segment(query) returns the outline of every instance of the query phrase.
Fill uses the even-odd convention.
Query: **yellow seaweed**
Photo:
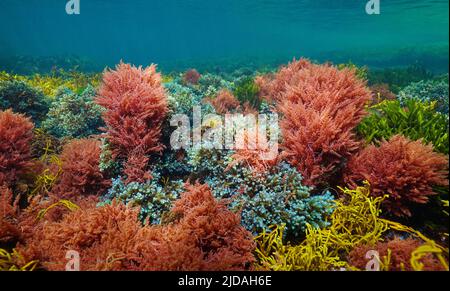
[[[18,266],[16,262],[21,260],[23,259],[21,255],[15,250],[11,253],[3,249],[0,249],[0,271],[34,271],[38,265],[38,261],[33,261],[29,262],[22,266]]]
[[[27,78],[26,77],[14,74],[10,74],[4,71],[1,71],[0,74],[0,82],[5,81],[23,81]]]
[[[48,194],[48,193],[56,182],[62,172],[62,163],[58,156],[59,155],[54,154],[52,148],[52,143],[51,139],[46,139],[46,143],[44,149],[43,147],[44,153],[40,158],[40,161],[48,165],[52,165],[56,166],[56,171],[50,169],[50,166],[46,167],[36,178],[33,188],[30,193],[30,196],[34,196],[38,194]],[[43,131],[40,129],[35,130],[35,135],[43,134]]]
[[[353,270],[359,270],[345,262],[345,257],[354,247],[365,244],[374,245],[378,242],[383,240],[382,236],[389,229],[408,233],[426,242],[412,255],[411,262],[415,270],[419,270],[423,267],[418,260],[426,253],[433,253],[448,270],[446,259],[448,255],[448,250],[429,239],[419,232],[401,224],[380,218],[381,211],[380,207],[385,197],[370,198],[370,186],[366,181],[364,186],[353,190],[340,188],[345,195],[344,199],[336,201],[337,207],[330,219],[331,225],[323,229],[318,229],[308,226],[305,240],[298,245],[283,244],[283,235],[284,225],[278,226],[273,226],[270,233],[264,232],[256,237],[257,248],[255,252],[258,261],[256,269],[267,269],[277,271],[302,271]],[[391,259],[390,250],[388,255],[380,259],[380,270],[388,272]]]
[[[80,72],[69,72],[61,71],[56,75],[44,75],[36,74],[26,79],[25,80],[27,84],[35,88],[39,89],[47,96],[53,99],[61,88],[65,88],[69,89],[73,92],[78,93],[83,90],[89,85],[96,87],[100,84],[100,74],[90,75]]]
[[[57,202],[44,209],[40,210],[37,216],[37,219],[40,220],[46,215],[49,210],[58,206],[62,206],[65,207],[71,211],[76,211],[74,210],[80,209],[80,207],[72,202],[68,200],[61,200]]]

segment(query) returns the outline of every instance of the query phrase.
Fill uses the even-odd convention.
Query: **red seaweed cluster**
[[[200,77],[201,79],[201,75],[197,70],[193,69],[190,69],[184,73],[183,79],[185,84],[196,85],[198,84]]]
[[[0,186],[4,185],[10,187],[14,186],[20,177],[22,175],[26,173],[33,164],[31,160],[31,143],[33,136],[33,130],[34,126],[30,119],[20,114],[13,113],[11,109],[6,111],[0,111]]]
[[[102,195],[111,185],[110,181],[99,168],[101,149],[101,142],[95,139],[83,139],[79,140],[74,140],[64,146],[60,158],[62,165],[62,173],[57,183],[51,192],[58,197],[65,199],[78,200],[80,196],[95,195]]]
[[[355,186],[366,180],[371,184],[371,195],[375,197],[390,195],[385,201],[384,206],[388,212],[400,216],[411,216],[412,214],[410,209],[413,204],[422,204],[427,203],[431,195],[437,195],[432,187],[438,185],[448,187],[448,156],[434,152],[432,145],[425,145],[421,140],[417,141],[412,141],[401,135],[397,135],[384,142],[378,147],[374,145],[369,146],[351,158],[348,164],[344,180],[350,185]]]
[[[275,76],[259,78],[257,82],[261,88],[262,98],[275,101],[277,110],[283,117],[280,123],[283,137],[282,147],[283,151],[282,155],[303,174],[305,184],[315,186],[323,184],[337,175],[346,160],[359,149],[360,144],[354,133],[354,129],[366,114],[365,107],[371,98],[371,93],[366,87],[364,82],[357,78],[354,70],[348,69],[341,70],[330,65],[315,65],[304,59],[293,62],[286,67],[281,68]]]
[[[241,226],[239,216],[227,209],[226,204],[215,200],[207,186],[197,184],[188,186],[187,190],[175,204],[172,210],[172,220],[165,225],[154,226],[142,225],[138,219],[139,210],[117,202],[101,207],[92,206],[64,214],[60,220],[47,221],[36,228],[32,237],[28,237],[18,250],[24,261],[38,260],[46,270],[64,270],[67,263],[66,254],[70,250],[79,252],[81,270],[176,270],[180,271],[205,270],[215,271],[224,270],[244,270],[249,269],[254,259],[252,253],[255,246],[251,234]]]
[[[378,252],[381,263],[389,257],[389,271],[412,271],[414,270],[411,265],[411,257],[413,252],[423,245],[423,244],[420,240],[411,238],[403,239],[396,237],[385,242],[378,242],[375,246],[365,245],[358,246],[350,252],[348,260],[351,265],[364,271],[368,262],[366,255],[369,251],[374,251]],[[431,253],[427,253],[419,260],[422,265],[423,263],[423,271],[445,271],[445,269],[438,259],[434,257]]]
[[[168,104],[165,90],[161,83],[161,75],[157,73],[155,64],[145,69],[121,63],[113,70],[104,71],[103,82],[100,88],[96,102],[104,108],[103,119],[106,125],[105,130],[109,143],[112,147],[114,156],[128,161],[125,171],[129,182],[135,181],[142,182],[148,179],[150,175],[146,168],[149,154],[161,152],[164,148],[160,140],[162,124],[168,111]]]

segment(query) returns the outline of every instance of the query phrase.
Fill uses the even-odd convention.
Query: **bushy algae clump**
[[[399,134],[403,135],[413,140],[417,140],[421,139],[427,143],[431,143],[436,151],[446,154],[449,154],[449,134],[448,117],[436,111],[436,103],[427,103],[410,99],[412,100],[406,100],[403,107],[399,101],[385,101],[369,108],[370,115],[363,120],[358,127],[358,131],[367,143],[375,142],[380,143],[383,139],[387,140],[393,136]]]
[[[309,186],[327,185],[329,180],[338,175],[345,161],[359,149],[359,143],[354,133],[354,129],[367,113],[366,106],[372,95],[365,85],[365,82],[356,77],[355,70],[345,68],[340,70],[330,65],[319,65],[313,64],[306,60],[301,60],[293,62],[279,71],[274,77],[262,77],[258,81],[263,98],[274,101],[278,111],[284,117],[280,122],[283,138],[282,144],[283,154],[289,163],[296,167],[304,177],[304,183]]]
[[[40,90],[30,86],[24,82],[15,80],[13,81],[0,82],[0,110],[12,109],[16,113],[21,113],[31,117],[34,123],[39,124],[44,120],[49,106],[49,101]]]
[[[448,156],[434,152],[432,145],[424,145],[421,140],[417,141],[412,141],[400,135],[396,135],[390,139],[381,143],[380,146],[370,145],[359,153],[355,155],[349,160],[344,178],[347,183],[354,187],[365,180],[369,181],[372,186],[372,194],[376,197],[381,197],[387,194],[389,196],[383,203],[384,208],[391,214],[399,216],[412,216],[411,210],[414,204],[423,204],[427,203],[432,195],[438,195],[432,186],[441,186],[448,187]]]
[[[404,88],[398,93],[398,98],[402,104],[406,104],[410,100],[415,100],[425,102],[435,102],[437,111],[443,114],[449,115],[449,78],[448,74],[440,78],[426,81],[422,80],[418,82],[412,83]]]
[[[15,113],[11,110],[3,111],[0,110],[0,186],[5,185],[9,187],[13,187],[25,173],[29,170],[32,165],[31,148],[31,142],[33,138],[33,130],[34,126],[30,119],[23,115]]]
[[[52,193],[60,198],[77,200],[86,195],[101,195],[107,190],[112,183],[105,173],[100,170],[99,165],[101,145],[100,141],[93,139],[81,139],[79,140],[74,140],[64,146],[63,150],[60,156],[60,160],[62,165],[62,173],[52,189]]]
[[[126,160],[124,171],[128,182],[143,182],[152,176],[147,170],[148,154],[161,152],[164,148],[160,141],[162,124],[168,111],[167,96],[161,81],[161,75],[157,73],[154,65],[144,69],[121,63],[113,70],[105,71],[102,84],[99,90],[96,102],[105,109],[102,116],[106,125],[104,130],[113,153],[113,157]]]
[[[207,186],[197,184],[186,187],[188,188],[175,203],[171,210],[173,219],[169,225],[160,226],[142,225],[138,219],[138,209],[129,207],[117,202],[98,207],[94,206],[67,212],[59,221],[47,221],[44,227],[38,227],[35,231],[34,236],[27,239],[25,247],[21,247],[17,250],[24,260],[39,260],[39,266],[49,270],[64,270],[66,264],[65,255],[68,250],[76,250],[80,252],[82,270],[192,270],[247,270],[254,259],[252,253],[254,246],[251,234],[241,226],[239,216],[229,211],[223,203],[215,200]]]
[[[162,178],[158,172],[152,171],[153,176],[152,180],[144,183],[132,182],[126,185],[120,177],[112,180],[112,185],[105,196],[106,202],[110,202],[115,199],[119,200],[126,204],[129,204],[140,207],[140,219],[144,222],[147,218],[151,224],[160,224],[164,214],[169,212],[173,202],[180,197],[180,195],[184,190],[184,185],[182,181],[167,181]]]
[[[42,127],[55,136],[60,138],[64,137],[77,138],[82,138],[99,133],[99,128],[103,126],[103,123],[101,118],[102,108],[94,102],[96,91],[93,87],[88,86],[82,93],[78,94],[66,89],[59,91],[56,95],[50,107],[47,117],[43,122]]]
[[[243,225],[249,230],[256,234],[264,230],[268,230],[271,225],[277,225],[286,224],[289,235],[298,236],[304,233],[308,224],[316,228],[327,227],[327,218],[334,210],[334,198],[329,191],[312,196],[310,188],[303,185],[303,177],[297,170],[288,164],[282,163],[265,171],[255,173],[253,170],[240,164],[224,171],[224,175],[213,175],[207,178],[206,182],[211,186],[216,197],[232,199],[230,207],[236,211],[240,210]]]

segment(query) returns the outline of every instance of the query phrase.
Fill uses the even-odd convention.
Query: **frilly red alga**
[[[141,183],[151,177],[146,168],[148,159],[147,154],[160,153],[164,148],[160,140],[162,124],[168,112],[168,104],[165,90],[161,82],[161,75],[156,72],[156,66],[152,64],[149,68],[135,67],[128,64],[120,63],[115,70],[106,70],[103,75],[103,82],[100,88],[96,102],[106,109],[102,115],[106,125],[105,130],[108,141],[111,146],[115,157],[129,161],[125,168],[128,182],[136,181]],[[135,160],[141,160],[141,163],[136,163]]]

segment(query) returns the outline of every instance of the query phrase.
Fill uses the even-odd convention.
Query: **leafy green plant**
[[[248,103],[250,106],[256,109],[259,109],[261,102],[258,95],[259,91],[259,89],[254,80],[254,78],[250,77],[244,77],[244,78],[237,82],[236,86],[233,92],[233,93],[240,102],[242,104]]]
[[[355,74],[358,78],[362,80],[366,80],[368,79],[369,69],[367,66],[358,66],[353,63],[350,61],[347,63],[338,64],[337,67],[340,70],[342,70],[346,68],[349,69],[355,70]]]
[[[395,135],[401,134],[413,140],[423,139],[425,142],[433,144],[435,151],[446,154],[449,154],[449,135],[448,116],[435,111],[436,102],[428,103],[412,100],[407,100],[404,107],[397,101],[386,101],[370,108],[371,114],[362,121],[358,128],[358,132],[363,136],[368,143],[378,143],[384,139],[388,139]]]

